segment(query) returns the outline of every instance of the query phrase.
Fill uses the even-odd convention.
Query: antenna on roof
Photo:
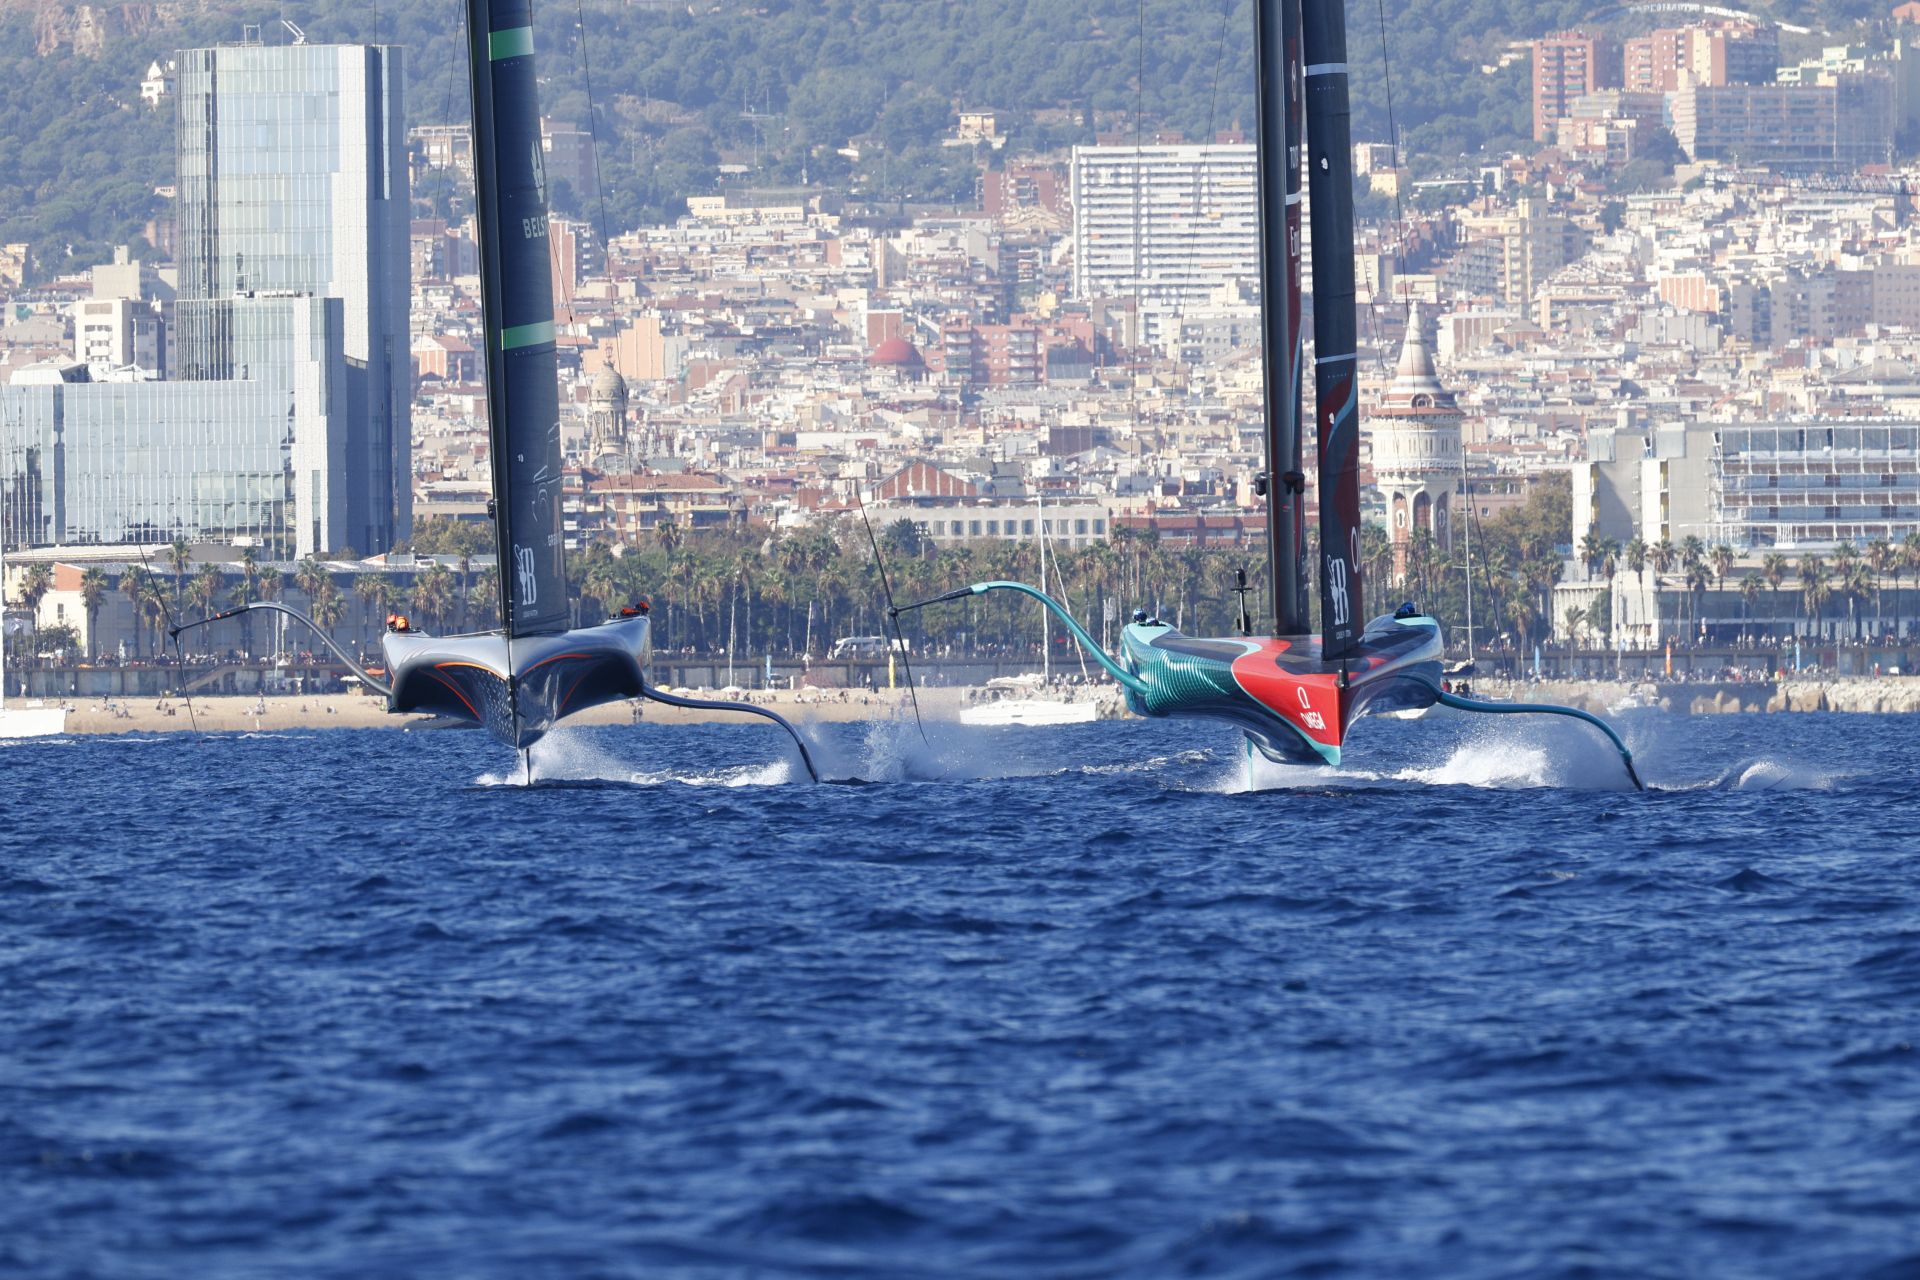
[[[281,23],[294,38],[293,43],[297,45],[303,45],[307,38],[305,32],[296,24],[290,20],[282,18]]]

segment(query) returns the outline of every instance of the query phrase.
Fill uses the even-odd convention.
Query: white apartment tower
[[[1074,147],[1071,180],[1075,251],[1073,289],[1076,299],[1137,298],[1144,312],[1172,312],[1232,296],[1253,300],[1259,293],[1258,196],[1255,149],[1251,144]]]

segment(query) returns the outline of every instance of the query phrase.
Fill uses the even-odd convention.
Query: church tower
[[[1417,530],[1429,531],[1436,551],[1451,548],[1452,522],[1463,478],[1462,423],[1465,416],[1453,394],[1439,382],[1427,340],[1425,320],[1416,304],[1409,308],[1406,336],[1394,379],[1372,410],[1369,423],[1376,486],[1386,499],[1396,581],[1406,578],[1410,548]]]
[[[609,366],[595,378],[590,391],[588,414],[589,435],[587,457],[592,468],[605,474],[623,474],[633,472],[634,464],[629,447],[628,420],[628,392],[626,384],[619,372]]]

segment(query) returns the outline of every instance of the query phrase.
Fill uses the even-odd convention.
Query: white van
[[[884,636],[852,636],[842,638],[835,643],[830,653],[830,659],[870,660],[884,657],[890,649],[905,651],[907,647],[905,640],[896,641]]]

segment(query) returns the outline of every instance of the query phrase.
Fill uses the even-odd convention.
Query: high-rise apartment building
[[[1574,101],[1601,88],[1620,86],[1620,47],[1604,34],[1570,31],[1547,36],[1533,42],[1533,136],[1536,141],[1552,141],[1556,122],[1569,114]]]
[[[295,498],[301,506],[302,542],[318,536],[322,548],[384,549],[409,531],[411,486],[408,181],[402,51],[384,46],[296,44],[284,46],[230,45],[183,51],[178,58],[178,203],[180,226],[176,377],[203,380],[285,377],[293,355],[279,360],[271,343],[248,342],[234,304],[242,299],[255,332],[292,331],[292,320],[282,324],[257,317],[262,299],[337,298],[344,403],[336,407],[342,438],[312,451],[327,473],[295,476]]]
[[[1765,84],[1773,79],[1779,60],[1778,30],[1774,26],[1723,20],[1681,28],[1664,28],[1625,41],[1623,48],[1623,88],[1633,92],[1672,93],[1690,84],[1712,87],[1740,84]]]
[[[1225,289],[1255,298],[1259,285],[1258,205],[1255,148],[1248,144],[1076,147],[1073,153],[1071,186],[1075,254],[1072,291],[1078,299],[1136,298],[1144,311],[1165,312],[1210,301]]]
[[[1679,144],[1691,159],[1850,170],[1864,165],[1889,163],[1894,152],[1895,86],[1885,70],[1873,69],[1859,73],[1842,73],[1827,84],[1732,85],[1721,87],[1692,86],[1682,89],[1672,101],[1673,132]]]

